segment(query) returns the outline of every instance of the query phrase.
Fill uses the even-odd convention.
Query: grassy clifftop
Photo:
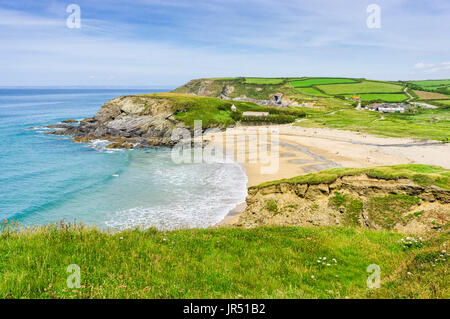
[[[392,298],[449,298],[447,251],[443,253],[449,243],[448,231],[424,237],[423,241],[403,240],[400,234],[339,227],[262,227],[249,230],[230,228],[199,230],[183,230],[163,232],[152,229],[145,231],[127,231],[115,234],[109,234],[93,229],[77,227],[50,226],[28,231],[14,232],[3,229],[0,235],[0,298],[363,298],[367,297]],[[377,264],[381,270],[381,289],[371,289],[367,288],[367,266]],[[68,288],[66,284],[68,276],[67,267],[74,264],[80,267],[80,288]]]
[[[292,178],[268,182],[252,187],[253,188],[258,188],[281,184],[281,183],[298,184],[309,184],[313,185],[320,184],[329,184],[333,182],[337,179],[344,176],[351,176],[364,174],[370,177],[389,180],[393,180],[401,178],[407,178],[423,186],[429,186],[433,185],[450,190],[450,170],[439,167],[419,164],[403,164],[405,165],[383,166],[368,168],[335,168],[321,171],[317,173],[304,175]]]

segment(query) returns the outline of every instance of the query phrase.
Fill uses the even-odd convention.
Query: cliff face
[[[245,228],[267,225],[324,226],[331,225],[343,225],[377,229],[386,229],[409,233],[421,233],[434,229],[439,229],[450,221],[450,191],[434,186],[421,186],[408,179],[390,180],[372,178],[365,175],[347,176],[339,178],[331,184],[322,184],[316,185],[283,183],[271,186],[250,188],[245,211],[230,224]]]
[[[109,101],[105,103],[94,117],[85,119],[80,122],[79,126],[72,126],[64,125],[62,130],[51,132],[51,134],[62,135],[74,135],[74,142],[85,142],[95,139],[104,139],[113,142],[107,147],[114,148],[127,148],[153,146],[170,146],[175,142],[171,140],[171,135],[174,128],[185,126],[175,119],[173,109],[173,100],[148,96],[122,96]]]

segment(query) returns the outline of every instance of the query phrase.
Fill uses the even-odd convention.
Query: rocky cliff
[[[392,180],[375,178],[363,175],[341,177],[329,184],[307,184],[283,183],[261,187],[250,187],[245,211],[234,219],[230,224],[244,228],[266,225],[288,225],[309,226],[344,225],[377,229],[386,229],[409,233],[421,233],[434,229],[438,230],[450,221],[450,191],[436,186],[420,186],[408,178]]]
[[[176,120],[175,115],[176,111],[173,100],[149,95],[144,95],[140,96],[122,96],[111,100],[105,103],[94,117],[85,119],[80,122],[78,127],[67,124],[52,126],[61,129],[48,133],[58,135],[73,135],[75,142],[86,142],[90,140],[102,139],[111,141],[110,148],[128,148],[154,146],[169,146],[175,143],[171,139],[171,135],[174,128],[179,127],[184,127],[183,123]]]

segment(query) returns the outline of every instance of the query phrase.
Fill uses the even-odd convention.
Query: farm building
[[[246,111],[248,112],[243,112],[242,116],[268,116],[269,114],[269,112],[262,112]]]
[[[374,103],[376,104],[371,104],[367,106],[366,107],[367,110],[375,111],[381,113],[403,113],[407,110],[408,104],[404,103]]]
[[[361,96],[353,96],[348,99],[355,102],[360,102],[361,100]]]

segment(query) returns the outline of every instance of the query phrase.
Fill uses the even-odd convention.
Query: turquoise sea
[[[93,116],[104,102],[121,95],[151,93],[157,90],[109,89],[35,89],[17,88],[13,89],[0,89],[0,219],[14,219],[25,225],[35,225],[52,223],[64,220],[68,222],[79,222],[100,227],[117,229],[141,227],[156,227],[162,229],[170,229],[184,227],[208,227],[218,222],[234,207],[245,200],[247,179],[241,168],[235,163],[194,164],[176,164],[171,161],[170,149],[160,148],[127,151],[123,150],[112,151],[104,149],[105,142],[99,141],[89,144],[75,144],[69,139],[45,134],[45,126],[70,118],[77,120]]]

